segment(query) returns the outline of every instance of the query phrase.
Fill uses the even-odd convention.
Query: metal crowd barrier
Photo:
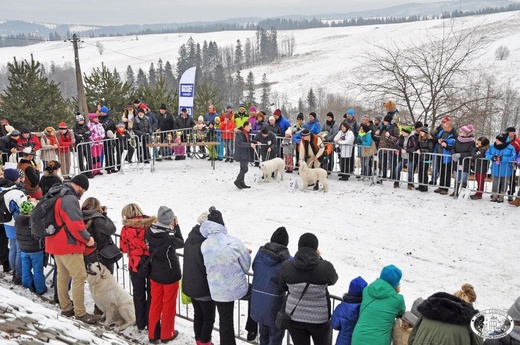
[[[382,181],[393,181],[397,187],[402,183],[408,185],[409,189],[416,189],[416,186],[431,187],[445,190],[444,195],[451,192],[450,196],[467,198],[469,193],[481,193],[503,201],[506,196],[511,201],[518,183],[518,170],[515,162],[502,162],[499,174],[504,176],[491,176],[491,166],[498,163],[482,158],[474,159],[470,157],[465,157],[453,162],[452,155],[446,154],[429,153],[425,154],[409,153],[406,159],[397,149],[378,149],[377,177]],[[489,165],[488,169],[477,178],[475,168],[482,164]]]
[[[242,329],[242,324],[245,324],[245,319],[247,319],[247,306],[243,307],[243,303],[250,303],[242,300],[237,300],[235,303],[235,312],[234,319],[237,326],[238,330],[235,330],[235,338],[243,341],[247,341],[246,336],[248,332]],[[123,255],[122,259],[118,262],[114,271],[114,275],[119,284],[132,295],[132,288],[128,268],[128,259],[126,255]],[[179,289],[177,300],[177,317],[193,322],[194,320],[193,309],[191,304],[182,305],[181,293],[183,292]],[[334,295],[330,295],[331,305],[331,312],[333,312],[337,305],[342,302],[342,298]],[[114,234],[114,242],[119,248],[120,240],[120,234]],[[182,269],[184,255],[181,253],[177,253],[179,257],[179,261]],[[218,312],[216,312],[216,318],[214,330],[218,332]],[[252,283],[253,273],[249,271],[247,275],[249,283]],[[290,345],[290,337],[288,332],[286,332],[286,344]],[[241,315],[244,308],[246,315]]]

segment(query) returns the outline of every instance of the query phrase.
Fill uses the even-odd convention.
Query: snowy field
[[[404,271],[401,286],[408,308],[417,297],[425,298],[437,291],[456,292],[464,282],[473,284],[478,296],[476,304],[477,309],[499,308],[507,309],[518,296],[516,286],[520,286],[520,269],[517,265],[517,248],[513,241],[517,236],[518,208],[503,204],[491,203],[485,198],[479,201],[459,201],[447,196],[393,188],[392,182],[375,186],[353,179],[346,182],[338,181],[335,174],[329,176],[329,192],[315,191],[289,191],[288,186],[289,178],[300,180],[298,174],[286,174],[286,180],[256,183],[252,180],[261,170],[251,167],[245,181],[253,187],[248,190],[238,190],[233,184],[240,165],[218,162],[213,171],[208,160],[185,160],[157,162],[155,173],[151,173],[148,168],[139,173],[103,175],[90,180],[91,188],[82,198],[97,197],[108,209],[108,216],[121,228],[121,210],[127,203],[137,202],[148,215],[154,215],[161,204],[171,207],[179,219],[182,232],[185,238],[196,223],[196,218],[212,204],[221,210],[229,233],[241,239],[256,254],[259,247],[268,241],[273,231],[280,226],[286,226],[290,236],[289,250],[295,254],[299,236],[305,232],[314,232],[318,237],[323,258],[332,262],[340,276],[337,285],[330,287],[330,294],[341,295],[347,290],[350,280],[360,275],[370,282],[376,279],[383,265],[394,264]],[[179,329],[182,333],[179,344],[191,344],[193,340],[191,323],[178,319]],[[124,333],[145,340],[146,334],[139,334],[133,327]],[[93,307],[89,300],[88,311]],[[22,295],[31,296],[26,290]]]
[[[364,63],[363,52],[372,49],[372,44],[391,45],[408,45],[409,41],[420,42],[425,41],[426,36],[433,34],[439,37],[451,24],[450,20],[433,20],[420,22],[373,26],[347,27],[284,31],[278,31],[278,43],[294,35],[296,45],[293,56],[270,64],[251,68],[259,85],[261,81],[261,77],[265,72],[271,85],[272,94],[296,107],[299,97],[305,98],[311,86],[315,89],[321,88],[328,93],[344,95],[364,101],[363,95],[357,93],[351,88],[356,81],[355,73]],[[254,43],[256,39],[255,31],[225,31],[221,32],[189,34],[163,34],[135,36],[93,38],[84,38],[79,52],[83,73],[89,75],[93,68],[100,68],[102,63],[110,69],[116,68],[123,77],[127,66],[131,65],[135,74],[140,67],[147,73],[152,62],[156,67],[158,59],[176,64],[180,45],[186,43],[190,36],[201,45],[205,41],[215,41],[220,48],[236,44],[236,40],[240,39],[243,45],[248,37]],[[505,83],[511,81],[513,85],[520,86],[520,75],[509,72],[520,68],[520,11],[460,18],[454,21],[455,31],[477,28],[477,32],[489,39],[489,45],[474,65],[474,72],[487,71]],[[53,61],[56,65],[73,64],[73,51],[71,42],[56,41],[42,43],[25,47],[0,48],[0,67],[13,61],[13,57],[20,59],[30,59],[30,53],[37,60],[49,66]],[[511,53],[508,59],[503,61],[495,61],[495,49],[502,45],[508,47]],[[105,48],[101,56],[97,47],[98,42]],[[246,77],[250,69],[244,69],[241,74]]]

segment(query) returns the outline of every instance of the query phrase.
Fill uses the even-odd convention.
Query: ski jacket
[[[284,262],[280,275],[280,285],[282,289],[288,292],[285,308],[285,313],[291,313],[297,302],[298,304],[293,314],[291,319],[294,321],[312,324],[321,324],[329,321],[331,310],[330,300],[328,290],[328,286],[335,284],[338,278],[336,271],[331,263],[322,259],[314,249],[305,247],[301,247],[292,260]],[[307,283],[310,283],[306,292],[299,303],[298,302]]]
[[[497,161],[492,161],[491,164],[491,175],[494,177],[511,177],[513,169],[512,168],[512,163],[516,158],[515,150],[512,146],[506,143],[505,147],[498,147],[494,143],[486,152],[486,158],[491,161],[496,156],[498,156],[501,158]]]
[[[227,234],[227,229],[223,226],[217,223],[210,221],[206,221],[200,225],[200,232],[206,239],[201,246],[201,251],[207,272],[207,278],[212,299],[217,302],[231,302],[242,298],[248,292],[248,283],[246,274],[250,268],[251,260],[249,253],[240,240]]]
[[[17,146],[22,149],[26,147],[30,147],[34,150],[32,151],[36,151],[40,150],[41,146],[40,140],[39,140],[37,136],[31,133],[30,133],[28,138],[24,138],[21,134],[17,142]]]
[[[234,160],[239,162],[244,161],[251,162],[251,145],[250,134],[245,132],[242,130],[237,133],[236,132],[235,141]]]
[[[363,345],[367,344],[376,345],[389,345],[391,342],[391,332],[395,318],[403,315],[406,310],[403,296],[397,293],[395,289],[385,280],[378,278],[363,290],[363,297],[358,321],[353,333],[352,340],[352,345]]]
[[[16,238],[21,251],[28,253],[35,253],[43,251],[43,247],[41,242],[34,238],[31,233],[30,215],[25,215],[19,214],[16,218],[15,222]]]
[[[128,260],[128,267],[131,272],[136,272],[140,260],[143,255],[149,255],[148,248],[145,242],[145,237],[146,229],[151,226],[152,223],[156,221],[155,217],[141,216],[123,220],[123,226],[120,233],[121,236],[120,241],[120,248],[123,253],[127,254]]]
[[[180,264],[176,250],[184,247],[184,240],[179,226],[177,225],[172,229],[162,226],[157,223],[153,223],[146,231],[145,237],[148,247],[150,253],[156,252],[151,260],[150,280],[162,284],[171,284],[180,280],[182,278]]]
[[[58,255],[62,255],[78,253],[84,253],[86,244],[91,237],[85,227],[77,193],[75,191],[70,184],[67,183],[61,187],[60,196],[55,203],[54,212],[55,221],[57,226],[64,226],[56,234],[45,238],[45,251],[50,254]]]
[[[280,287],[279,276],[283,263],[291,257],[286,246],[273,242],[269,242],[260,248],[254,259],[252,266],[254,273],[252,284],[251,301],[251,318],[260,324],[275,327],[276,313],[281,309],[285,296],[285,290]]]
[[[196,224],[190,232],[185,242],[183,264],[183,276],[182,287],[183,293],[192,298],[198,298],[209,297],[210,293],[206,269],[201,251],[201,245],[206,239],[200,232],[200,225]]]

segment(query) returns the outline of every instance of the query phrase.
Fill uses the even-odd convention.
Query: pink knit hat
[[[89,115],[88,115],[90,120],[92,121],[92,120],[97,117],[99,116],[95,113],[89,113]]]
[[[257,110],[255,106],[254,105],[250,107],[249,111],[252,112],[256,112]]]
[[[460,130],[461,131],[467,134],[468,134],[472,133],[474,128],[473,127],[472,125],[468,124],[468,125],[461,127]]]

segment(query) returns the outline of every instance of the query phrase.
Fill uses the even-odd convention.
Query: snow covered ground
[[[518,249],[513,240],[517,237],[519,209],[505,204],[490,203],[485,199],[478,201],[459,201],[447,196],[393,188],[392,182],[374,186],[354,179],[346,182],[338,181],[335,174],[329,176],[329,192],[288,190],[289,178],[300,180],[297,174],[286,174],[286,180],[256,183],[252,180],[261,170],[251,167],[245,181],[253,187],[249,190],[239,190],[232,184],[239,169],[238,163],[218,163],[213,171],[208,160],[185,160],[157,162],[155,173],[151,173],[148,169],[130,174],[103,175],[90,180],[91,187],[83,197],[95,196],[108,208],[108,215],[121,229],[121,208],[132,201],[138,203],[148,215],[154,215],[161,204],[171,207],[179,219],[182,232],[186,238],[200,214],[213,205],[221,210],[229,233],[241,239],[256,254],[259,247],[268,241],[273,231],[280,226],[285,226],[290,234],[289,250],[295,254],[299,236],[307,231],[318,235],[322,256],[333,263],[339,275],[338,283],[330,288],[331,294],[341,295],[347,290],[350,280],[360,275],[370,282],[376,279],[383,265],[394,264],[404,271],[401,286],[408,308],[418,296],[425,298],[437,291],[456,292],[464,282],[473,284],[478,296],[476,305],[478,309],[497,308],[506,310],[519,295],[515,287],[520,286],[520,267],[516,265]],[[191,323],[177,319],[181,336],[179,344],[191,344],[193,340]],[[145,340],[147,334],[139,333],[133,327],[124,333],[133,338]],[[27,290],[19,295],[31,296]],[[88,311],[93,307],[89,298]],[[6,282],[0,280],[0,285],[5,286]],[[1,299],[5,292],[0,288]]]
[[[278,32],[278,42],[283,42],[284,38],[294,35],[296,44],[294,56],[270,64],[251,68],[259,85],[261,81],[261,77],[265,72],[272,85],[272,95],[278,95],[278,98],[296,106],[300,96],[304,99],[310,88],[321,88],[328,93],[344,95],[366,101],[362,94],[357,93],[351,88],[356,79],[354,72],[364,64],[363,53],[374,44],[405,44],[411,40],[419,42],[430,34],[440,35],[450,24],[449,20],[432,20],[420,22],[374,26],[327,28]],[[176,64],[180,45],[186,43],[190,36],[202,45],[203,41],[214,41],[221,47],[236,45],[236,40],[240,39],[243,45],[248,37],[254,43],[256,39],[255,31],[223,31],[221,32],[194,34],[164,34],[118,37],[84,38],[80,50],[80,57],[83,73],[90,74],[93,68],[101,67],[102,63],[110,69],[116,68],[123,76],[128,65],[132,66],[135,74],[140,67],[147,72],[151,63],[157,64],[158,58]],[[520,68],[520,11],[455,19],[455,31],[476,27],[479,33],[490,40],[490,45],[475,63],[474,71],[488,71],[506,84],[510,80],[513,85],[520,86],[520,76],[509,72]],[[0,48],[0,66],[13,61],[13,57],[20,59],[30,59],[30,53],[37,60],[49,66],[52,61],[57,65],[72,64],[74,60],[72,46],[69,42],[58,41],[44,43],[23,47]],[[508,59],[503,61],[495,61],[495,49],[502,45],[508,47],[511,53]],[[99,54],[98,42],[104,47],[103,55]],[[242,70],[242,76],[246,76],[250,69]]]

